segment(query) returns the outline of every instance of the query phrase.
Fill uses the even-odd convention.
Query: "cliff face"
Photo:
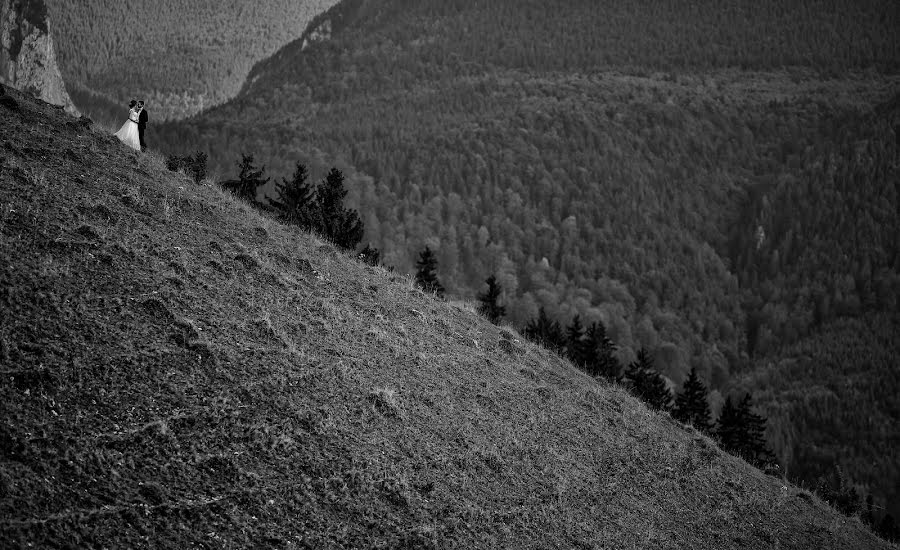
[[[67,92],[57,64],[54,44],[50,32],[49,21],[43,0],[0,0],[0,82],[29,93],[40,99],[52,104],[63,106],[67,111],[76,115],[77,111]]]

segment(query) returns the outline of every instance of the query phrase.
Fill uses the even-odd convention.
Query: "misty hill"
[[[128,110],[123,107],[130,98],[139,97],[149,100],[155,121],[182,118],[229,99],[238,92],[253,64],[300,36],[311,19],[332,5],[337,0],[268,0],[262,3],[243,0],[126,0],[46,0],[54,20],[63,75],[81,109],[96,120],[121,122]]]
[[[475,315],[465,305],[438,301],[413,288],[409,280],[354,261],[314,237],[280,225],[216,189],[166,171],[160,158],[136,153],[59,110],[15,93],[2,102],[0,161],[0,304],[3,310],[0,338],[0,441],[0,545],[131,547],[247,546],[533,548],[543,547],[742,548],[887,548],[856,520],[842,517],[809,494],[719,451],[710,440],[648,409],[620,389],[590,379],[564,361]]]
[[[175,153],[206,149],[221,175],[231,177],[242,152],[253,152],[274,175],[286,176],[300,159],[323,171],[335,163],[352,175],[351,197],[364,216],[368,240],[384,251],[385,263],[410,272],[416,253],[427,245],[438,253],[440,277],[453,295],[474,297],[492,272],[502,282],[510,322],[521,327],[542,307],[564,323],[577,313],[587,320],[603,320],[626,362],[642,347],[649,349],[668,378],[679,385],[693,365],[715,389],[714,408],[728,392],[747,389],[746,375],[770,390],[755,374],[856,315],[859,328],[897,333],[890,311],[897,298],[896,223],[884,217],[898,209],[892,158],[897,146],[890,125],[873,126],[879,105],[886,105],[900,90],[896,2],[780,2],[715,4],[642,2],[623,7],[602,2],[406,2],[345,0],[312,22],[308,36],[327,26],[329,41],[297,40],[254,68],[242,93],[228,104],[158,132],[160,145]],[[896,408],[872,410],[895,392],[877,374],[863,392],[840,392],[847,400],[829,397],[812,416],[880,418],[848,440],[795,412],[808,398],[786,388],[842,379],[824,360],[817,369],[804,369],[773,391],[782,397],[768,410],[778,417],[769,434],[785,467],[811,484],[834,463],[859,465],[859,477],[848,467],[850,478],[885,503],[900,474],[871,475],[871,460],[890,462],[882,433],[898,433]],[[875,336],[874,362],[873,370],[892,369],[893,340]],[[829,450],[808,461],[797,451],[816,432]],[[878,131],[872,162],[857,167],[854,150]],[[857,208],[878,206],[858,235],[851,231]],[[859,344],[851,340],[822,353],[842,355]],[[765,235],[758,251],[756,237],[761,226]]]

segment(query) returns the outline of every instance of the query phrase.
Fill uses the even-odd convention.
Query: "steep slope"
[[[80,108],[94,119],[106,122],[122,120],[122,106],[129,98],[142,97],[151,102],[155,121],[182,118],[229,99],[239,90],[254,63],[270,55],[283,45],[299,37],[313,17],[333,5],[336,0],[269,0],[263,3],[245,0],[46,0],[56,23],[63,73]]]
[[[68,94],[56,60],[56,50],[50,30],[50,22],[43,0],[1,0],[0,5],[0,84],[9,85],[29,93],[47,102],[64,107],[70,113],[77,112]]]
[[[893,186],[892,149],[878,155],[854,176],[871,182],[834,191],[815,167],[831,154],[841,158],[839,172],[853,169],[855,144],[876,128],[871,111],[900,92],[897,69],[900,17],[896,2],[643,2],[421,1],[343,1],[314,21],[309,34],[254,68],[242,93],[227,105],[163,130],[158,141],[170,152],[209,151],[221,174],[230,173],[242,153],[251,152],[276,176],[289,174],[296,160],[308,161],[320,172],[334,162],[356,173],[351,193],[366,222],[366,239],[382,250],[387,264],[408,272],[426,244],[438,252],[440,277],[454,295],[474,297],[488,275],[496,274],[504,289],[509,321],[520,327],[542,307],[565,324],[575,314],[605,323],[627,362],[641,346],[650,350],[664,374],[678,386],[694,366],[719,394],[748,389],[740,377],[783,357],[778,354],[807,337],[817,340],[812,303],[827,294],[829,304],[824,323],[853,311],[856,276],[870,297],[898,297],[898,266],[880,257],[866,269],[868,250],[896,241],[896,196],[872,191]],[[833,438],[828,456],[868,471],[884,439],[874,425],[846,442]],[[807,443],[784,413],[772,434],[792,473],[822,469],[798,463],[792,449]],[[873,403],[889,400],[890,388],[871,386],[878,399],[853,398],[832,412],[881,417]],[[893,490],[866,475],[852,479],[883,502]],[[859,211],[875,205],[879,211],[858,234],[848,230]],[[802,231],[784,232],[784,217],[803,215]],[[833,253],[853,259],[857,267],[811,258]],[[879,143],[895,140],[889,125],[879,125]],[[756,236],[761,225],[768,236],[757,254]],[[329,40],[311,40],[317,29],[328,29]],[[882,318],[878,314],[860,318],[861,328]],[[856,349],[860,342],[834,342],[835,348]],[[891,345],[871,353],[891,358]],[[782,404],[786,410],[807,404],[802,400]],[[881,310],[896,309],[896,299],[887,299]],[[820,384],[807,378],[788,385]],[[840,368],[825,378],[841,380]]]
[[[218,191],[164,171],[161,160],[138,154],[53,109],[15,93],[0,117],[0,403],[0,542],[1,546],[190,547],[309,547],[610,548],[887,548],[856,521],[840,516],[808,494],[718,451],[709,440],[649,410],[621,390],[593,381],[559,359],[490,324],[462,306],[438,301],[412,288],[407,280],[356,262],[310,236],[279,225]]]

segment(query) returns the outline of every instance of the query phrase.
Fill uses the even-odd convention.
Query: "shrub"
[[[207,174],[207,164],[208,156],[205,152],[199,151],[193,156],[187,156],[171,155],[167,157],[166,164],[167,169],[174,172],[183,172],[192,177],[196,185],[200,184]]]

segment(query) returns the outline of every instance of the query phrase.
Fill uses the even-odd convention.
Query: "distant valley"
[[[302,34],[311,18],[334,4],[337,0],[270,0],[260,3],[237,0],[46,0],[53,23],[52,31],[57,42],[61,68],[70,92],[79,108],[94,119],[112,123],[122,118],[123,105],[132,97],[145,98],[157,121],[184,118],[233,97],[239,90],[252,66]]]

